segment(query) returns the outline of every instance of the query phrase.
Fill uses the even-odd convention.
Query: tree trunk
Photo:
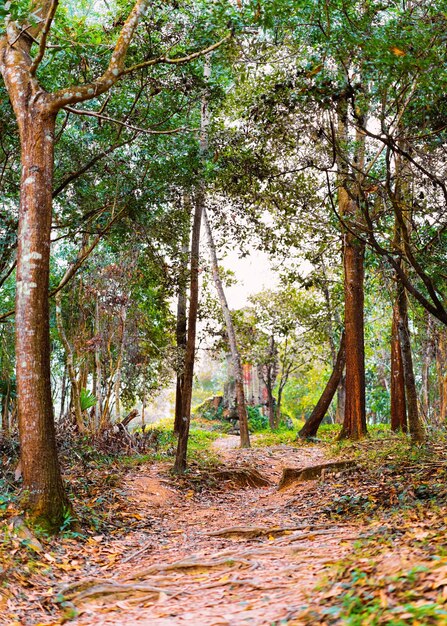
[[[398,328],[401,347],[407,405],[407,410],[409,431],[413,442],[423,442],[425,438],[424,428],[419,416],[416,386],[414,374],[408,319],[408,309],[406,292],[399,278],[397,279],[397,302],[399,313],[399,319]]]
[[[316,436],[319,426],[324,418],[339,385],[340,380],[342,376],[346,361],[345,333],[343,333],[341,338],[340,345],[335,364],[332,373],[320,398],[311,415],[297,435],[299,438],[304,439]]]
[[[443,424],[447,419],[447,349],[446,332],[445,328],[440,328],[437,334],[436,357],[436,366],[438,382],[439,396],[439,405],[438,418],[440,423]]]
[[[182,396],[182,418],[178,440],[176,455],[173,471],[177,473],[184,473],[187,463],[187,449],[190,423],[193,380],[195,356],[196,330],[198,307],[199,283],[199,266],[200,232],[204,201],[203,189],[198,191],[196,198],[191,243],[190,291],[190,299],[188,317],[187,341],[185,358],[183,391]]]
[[[267,376],[266,386],[268,398],[268,413],[269,427],[273,430],[277,429],[276,428],[275,402],[273,394],[273,388],[272,384],[270,380],[270,373]]]
[[[7,387],[5,393],[3,397],[2,408],[1,407],[2,413],[2,431],[4,435],[8,435],[10,430],[10,422],[9,420],[10,402],[11,380],[8,373],[8,378]]]
[[[101,351],[101,344],[100,337],[101,329],[99,292],[98,294],[97,292],[95,306],[95,317],[94,330],[96,339],[94,356],[95,364],[95,377],[94,394],[97,400],[95,407],[95,419],[94,430],[99,430],[101,417],[103,409],[102,392],[102,374]]]
[[[337,403],[335,417],[335,423],[339,424],[343,424],[344,420],[345,409],[346,401],[346,378],[344,374],[342,374],[337,390]]]
[[[18,411],[23,482],[27,510],[31,518],[42,526],[51,529],[59,527],[69,506],[64,490],[58,462],[51,395],[49,321],[49,279],[50,233],[52,217],[52,185],[55,115],[47,113],[40,108],[38,99],[34,106],[28,105],[20,124],[21,135],[22,167],[17,260],[16,335]]]
[[[422,411],[427,421],[432,421],[432,413],[430,399],[430,371],[434,356],[433,327],[433,318],[426,310],[425,314],[426,324],[426,337],[424,342],[422,376]],[[435,418],[433,421],[436,422]]]
[[[390,395],[391,407],[391,430],[394,432],[402,431],[407,432],[406,398],[405,395],[405,381],[402,356],[401,344],[399,336],[399,309],[397,301],[393,307],[393,312],[391,342],[391,391]]]
[[[120,348],[115,374],[114,388],[115,402],[115,420],[119,423],[121,416],[121,404],[120,400],[121,382],[121,372],[124,356],[126,341],[126,334],[127,306],[126,304],[121,306],[120,317]],[[126,301],[127,304],[128,299]]]
[[[211,259],[213,277],[225,322],[228,339],[232,360],[235,382],[237,410],[239,420],[240,436],[240,444],[241,448],[250,448],[250,443],[248,425],[248,419],[244,394],[243,377],[243,373],[239,351],[237,346],[237,342],[235,330],[231,314],[223,287],[219,272],[217,256],[214,242],[206,210],[204,206],[203,215],[204,223]]]
[[[358,240],[350,233],[346,233],[344,249],[344,278],[345,312],[346,371],[346,399],[344,420],[340,438],[359,439],[367,433],[366,420],[364,342],[364,244]]]
[[[185,260],[183,270],[179,282],[179,289],[177,305],[177,313],[176,334],[177,356],[176,390],[175,407],[174,434],[179,434],[181,429],[182,417],[182,410],[184,379],[184,367],[186,351],[187,337],[187,296],[186,281],[188,244],[182,246],[182,256]]]
[[[116,83],[123,68],[128,48],[135,30],[146,8],[147,0],[138,0],[123,25],[108,66],[104,73],[93,83],[72,86],[50,94],[41,88],[36,78],[36,71],[44,55],[48,31],[58,3],[47,0],[38,0],[32,4],[34,14],[42,17],[33,24],[19,24],[12,19],[6,19],[6,33],[0,39],[0,68],[14,111],[20,134],[22,171],[21,176],[16,279],[16,368],[20,441],[25,508],[30,517],[44,527],[54,529],[60,526],[70,505],[64,491],[57,455],[50,378],[49,300],[50,236],[52,217],[52,199],[55,119],[58,111],[65,106],[85,101],[106,92]],[[40,37],[39,49],[33,60],[30,55],[31,43]]]

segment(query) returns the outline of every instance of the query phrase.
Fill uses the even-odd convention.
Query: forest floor
[[[390,437],[337,448],[328,444],[267,444],[259,437],[251,450],[239,450],[237,438],[228,436],[214,440],[211,453],[190,462],[190,471],[183,478],[171,475],[172,461],[139,459],[138,464],[100,466],[84,461],[84,468],[70,468],[75,500],[83,526],[80,532],[65,531],[59,538],[20,536],[9,517],[0,548],[0,624],[15,626],[62,624],[85,625],[209,626],[347,624],[354,626],[379,624],[404,625],[447,624],[447,461],[444,445],[432,444],[423,450],[411,451],[404,440]],[[356,460],[355,468],[277,488],[284,467],[311,467],[337,458]]]

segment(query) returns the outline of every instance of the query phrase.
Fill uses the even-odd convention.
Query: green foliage
[[[84,388],[83,388],[80,393],[80,398],[81,410],[84,411],[96,405],[97,401],[97,399],[94,394],[90,391]]]
[[[250,432],[256,433],[262,431],[268,427],[268,420],[267,416],[263,415],[259,407],[247,406],[248,422]]]

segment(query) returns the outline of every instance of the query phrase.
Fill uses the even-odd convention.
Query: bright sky
[[[237,280],[237,284],[231,287],[227,287],[225,291],[230,309],[238,309],[248,304],[248,296],[259,292],[265,289],[273,289],[277,287],[278,283],[277,275],[272,270],[267,254],[256,251],[249,256],[239,259],[237,252],[232,252],[219,262],[225,268],[233,271]]]

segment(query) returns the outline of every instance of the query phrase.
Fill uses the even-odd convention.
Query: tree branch
[[[232,37],[232,33],[228,33],[224,38],[204,49],[183,57],[171,58],[164,56],[158,57],[135,65],[128,68],[123,69],[119,76],[125,75],[140,69],[158,64],[183,64],[208,54],[218,48]]]
[[[134,33],[141,19],[145,15],[149,1],[147,0],[137,0],[124,25],[121,30],[107,69],[96,81],[83,85],[79,85],[59,90],[57,92],[48,95],[48,104],[50,111],[57,112],[66,105],[73,104],[94,98],[107,91],[116,83],[124,68],[125,58]]]
[[[75,114],[93,117],[114,123],[115,123],[121,126],[137,132],[154,135],[163,135],[174,134],[182,131],[189,132],[194,132],[200,129],[195,128],[179,127],[169,130],[160,130],[144,129],[110,117],[90,110],[80,110],[68,106],[63,109]]]
[[[36,56],[33,61],[29,71],[31,76],[34,76],[44,56],[46,48],[48,35],[60,0],[52,0],[42,31],[38,52]]]

